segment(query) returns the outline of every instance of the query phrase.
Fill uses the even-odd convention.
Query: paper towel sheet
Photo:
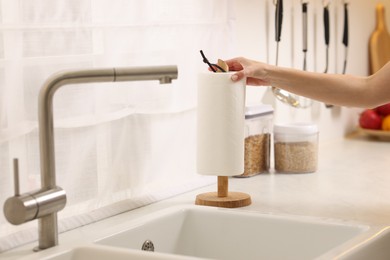
[[[228,73],[217,73],[207,72],[198,74],[198,95],[197,118],[197,170],[199,174],[205,175],[228,176],[238,175],[244,173],[244,159],[245,95],[245,79],[238,82],[231,81],[231,76],[234,72]]]

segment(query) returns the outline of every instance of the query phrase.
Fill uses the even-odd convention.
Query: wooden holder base
[[[210,192],[197,195],[195,203],[197,205],[211,206],[229,208],[234,208],[247,206],[251,204],[251,198],[249,194],[238,192],[228,192],[228,176],[218,176],[218,192]]]
[[[197,205],[211,206],[229,208],[234,208],[247,206],[251,204],[251,199],[249,195],[245,193],[237,192],[230,192],[227,197],[218,197],[218,196],[217,192],[208,192],[210,193],[205,193],[197,195],[195,203]]]

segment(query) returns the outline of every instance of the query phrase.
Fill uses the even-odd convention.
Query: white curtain
[[[47,76],[59,70],[79,68],[160,65],[178,65],[180,78],[169,85],[160,85],[156,82],[143,82],[75,85],[62,87],[54,97],[55,141],[57,184],[67,191],[68,205],[59,214],[60,231],[64,231],[214,182],[214,178],[197,176],[195,168],[196,76],[199,71],[207,69],[198,52],[202,48],[211,61],[229,56],[233,46],[234,19],[230,0],[4,0],[0,3],[0,204],[13,195],[12,158],[19,158],[20,168],[20,185],[22,193],[40,188],[39,146],[37,120],[37,103],[39,90]],[[37,221],[18,226],[10,225],[1,213],[0,218],[0,252],[37,239]]]

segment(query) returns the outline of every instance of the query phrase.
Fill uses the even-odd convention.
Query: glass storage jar
[[[310,123],[295,123],[293,124],[275,125],[273,130],[274,134],[274,163],[275,171],[286,173],[308,173],[317,171],[318,159],[318,129],[317,125]]]
[[[264,172],[268,172],[270,168],[270,155],[271,137],[273,117],[273,110],[272,106],[266,105],[257,105],[255,106],[250,106],[246,107],[245,120],[245,140],[244,173],[234,177],[250,177]]]

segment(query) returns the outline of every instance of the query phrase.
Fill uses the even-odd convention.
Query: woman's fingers
[[[239,71],[243,69],[243,66],[240,60],[240,58],[233,58],[235,59],[226,60],[225,62],[229,67],[229,71]]]

